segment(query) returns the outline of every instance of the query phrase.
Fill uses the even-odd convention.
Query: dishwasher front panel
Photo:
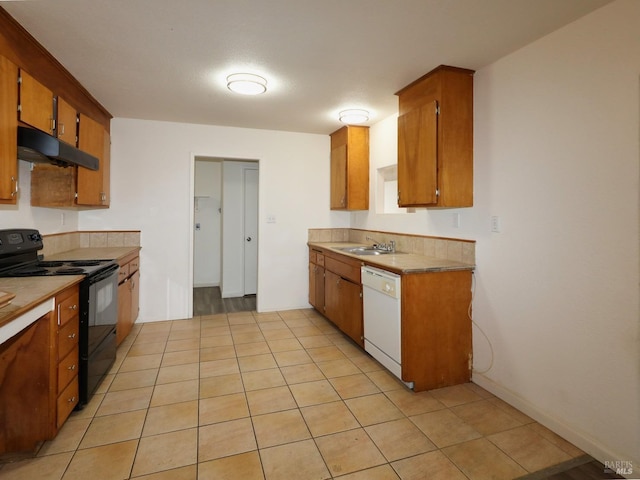
[[[400,379],[401,377],[401,323],[400,276],[368,267],[362,267],[363,295],[363,307],[365,350]]]

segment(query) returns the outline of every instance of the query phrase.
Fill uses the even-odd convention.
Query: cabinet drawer
[[[78,378],[77,375],[58,397],[57,402],[57,427],[60,428],[78,403],[79,399],[78,395],[79,393]]]
[[[344,278],[346,278],[356,283],[360,284],[360,263],[358,262],[353,264],[342,262],[330,257],[326,257],[324,263],[325,269],[333,272]]]
[[[72,294],[64,298],[57,298],[58,303],[57,307],[58,325],[62,325],[66,324],[69,320],[77,316],[79,312],[79,294],[77,289],[78,288],[74,289]]]
[[[118,275],[118,283],[122,283],[129,275],[130,271],[129,272],[130,267],[130,263],[121,266],[120,267]]]
[[[79,324],[78,319],[66,323],[59,329],[58,336],[58,360],[62,359],[78,344],[79,328]]]
[[[72,379],[78,375],[78,364],[79,358],[78,353],[79,351],[77,343],[76,345],[68,355],[61,360],[58,366],[58,393],[62,393]]]

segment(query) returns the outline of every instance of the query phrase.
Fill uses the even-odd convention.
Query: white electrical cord
[[[476,282],[475,278],[475,274],[472,270],[472,294],[470,303],[468,309],[468,316],[472,323],[482,334],[486,340],[489,346],[491,354],[491,359],[489,365],[486,369],[482,370],[472,369],[476,373],[483,374],[487,372],[492,368],[494,360],[494,353],[492,345],[488,337],[479,325],[473,320],[472,315],[472,306],[475,293]]]

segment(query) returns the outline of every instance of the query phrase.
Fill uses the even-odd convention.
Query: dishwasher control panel
[[[400,298],[400,275],[395,274],[387,271],[367,266],[363,266],[361,269],[361,279],[363,287],[366,287],[395,298]]]

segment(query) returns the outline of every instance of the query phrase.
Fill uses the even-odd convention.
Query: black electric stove
[[[21,277],[67,275],[84,275],[89,276],[118,268],[113,260],[73,260],[45,261],[41,259],[37,252],[43,248],[42,238],[38,230],[28,229],[13,229],[9,230],[0,230],[0,277]]]
[[[113,260],[96,259],[92,260],[75,260],[43,261],[37,252],[43,248],[42,235],[35,229],[8,229],[0,231],[0,277],[26,277],[72,275],[84,275],[83,280],[79,284],[79,408],[87,403],[90,397],[108,372],[115,360],[116,352],[117,298],[119,265]]]

